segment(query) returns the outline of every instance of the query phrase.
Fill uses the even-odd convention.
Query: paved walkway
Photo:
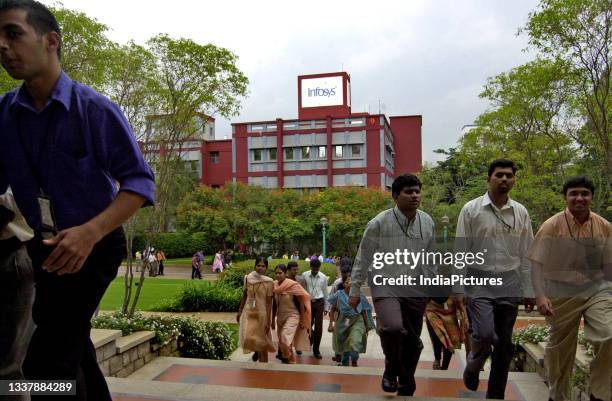
[[[160,276],[156,276],[159,278],[176,279],[191,279],[191,266],[187,265],[179,265],[175,266],[164,266],[164,275]],[[207,265],[209,266],[204,266],[201,270],[203,280],[217,280],[219,273],[212,273],[211,266]],[[118,277],[123,277],[125,273],[126,269],[126,265],[121,265],[118,272]],[[134,268],[134,274],[141,274],[139,272],[137,273]]]

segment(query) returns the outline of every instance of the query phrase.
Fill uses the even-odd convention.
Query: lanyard
[[[567,213],[568,212],[564,211],[564,215],[568,230],[570,234],[570,237],[576,242],[584,246],[589,246],[594,247],[597,245],[590,245],[579,241],[579,233],[575,238],[574,236],[571,229],[568,218],[567,217]],[[593,218],[592,220],[592,216],[590,220],[591,232],[591,239],[594,239]]]
[[[394,208],[392,210],[397,223],[402,231],[404,233],[407,238],[412,238],[409,233],[409,227],[406,228],[401,224],[397,215]],[[422,225],[421,222],[420,215],[417,210],[416,215],[417,219],[418,218],[419,229],[420,235],[420,239],[423,239]]]
[[[503,218],[503,217],[496,212],[492,205],[493,204],[489,204],[489,207],[492,212],[498,220],[499,221],[507,228],[508,232],[515,229],[516,223],[516,217],[514,214],[514,209],[513,212],[513,222],[512,226],[507,223]]]

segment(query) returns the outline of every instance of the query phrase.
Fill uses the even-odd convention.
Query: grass
[[[192,280],[184,279],[175,279],[155,278],[147,277],[144,282],[144,286],[139,298],[137,309],[144,311],[148,311],[153,305],[157,304],[166,299],[172,299],[181,292],[183,285]],[[122,306],[124,294],[124,277],[119,277],[112,282],[101,301],[100,310],[119,310]],[[138,288],[134,286],[132,292],[132,298]]]

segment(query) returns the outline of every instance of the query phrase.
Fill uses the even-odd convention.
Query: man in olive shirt
[[[612,400],[612,276],[612,226],[608,221],[590,210],[595,189],[592,181],[585,177],[574,177],[565,183],[563,190],[567,208],[542,224],[528,255],[532,263],[532,279],[539,312],[545,316],[550,328],[550,338],[546,346],[545,361],[549,386],[549,399],[555,401],[570,401],[570,379],[574,365],[580,321],[583,317],[585,338],[594,346],[594,355],[589,366],[591,401]]]

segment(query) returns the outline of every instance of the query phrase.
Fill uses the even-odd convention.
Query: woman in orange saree
[[[277,280],[274,283],[274,287],[275,305],[273,314],[277,319],[277,331],[279,342],[279,346],[282,356],[281,362],[286,363],[296,363],[296,358],[293,352],[294,346],[297,351],[310,351],[309,333],[311,318],[311,311],[310,296],[300,284],[286,277],[287,269],[285,265],[278,265],[275,270]]]

